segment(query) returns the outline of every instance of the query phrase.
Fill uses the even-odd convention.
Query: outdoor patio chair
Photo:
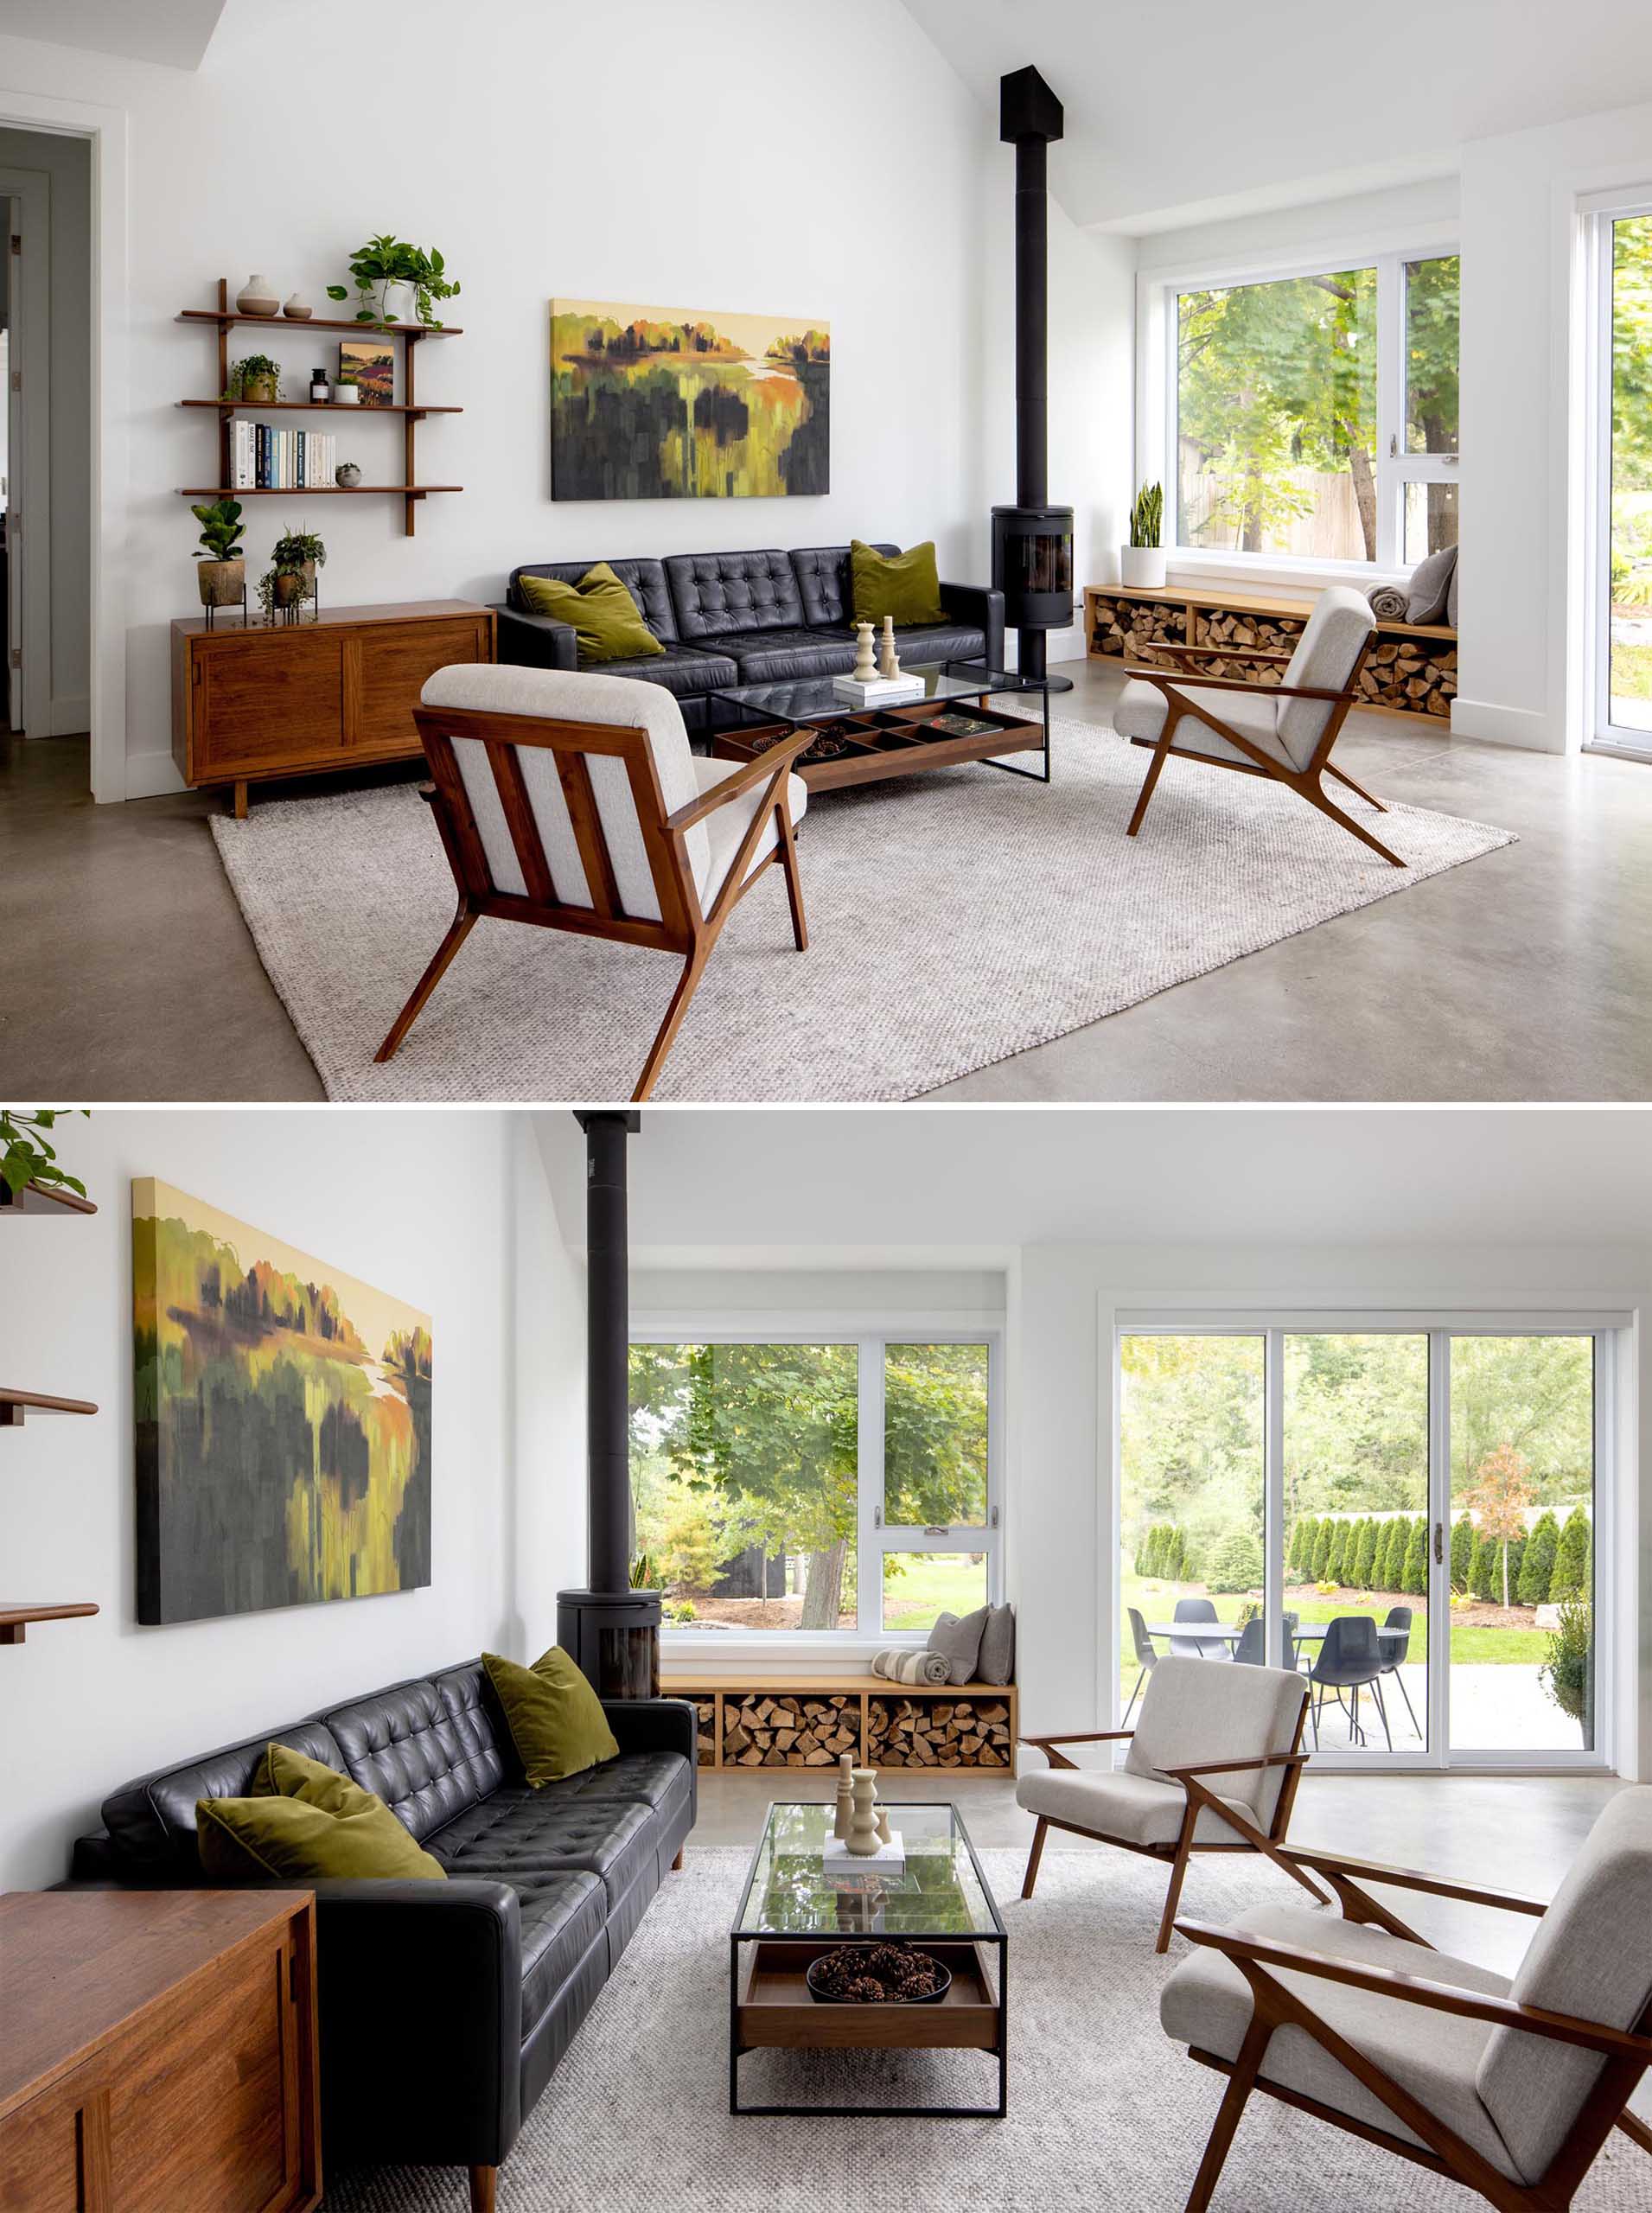
[[[631,1096],[639,1102],[649,1096],[716,943],[736,904],[774,863],[784,876],[796,949],[808,944],[793,830],[807,806],[807,787],[789,768],[812,733],[795,733],[744,765],[693,756],[677,701],[662,686],[628,678],[483,663],[443,667],[426,681],[414,715],[434,781],[419,788],[431,805],[459,894],[456,917],[374,1059],[392,1058],[477,921],[484,915],[680,954],[686,965]],[[775,1005],[777,1046],[784,1009]]]
[[[1423,1735],[1412,1706],[1401,1669],[1407,1656],[1414,1610],[1407,1605],[1391,1607],[1378,1634],[1378,1644],[1383,1661],[1382,1674],[1392,1676],[1400,1690],[1414,1731],[1420,1740]]]
[[[1266,1664],[1266,1623],[1260,1614],[1246,1623],[1237,1645],[1234,1648],[1233,1657],[1236,1663],[1257,1666]]]
[[[1228,1928],[1177,1923],[1196,1951],[1173,1970],[1161,1991],[1161,2025],[1196,2060],[1229,2078],[1185,2211],[1206,2213],[1248,2098],[1257,2090],[1464,2186],[1501,2213],[1563,2213],[1614,2127],[1651,2152],[1652,2132],[1627,2106],[1652,2057],[1652,1787],[1625,1789],[1606,1805],[1551,1904],[1328,1853],[1281,1849],[1279,1858],[1331,1884],[1342,1905],[1342,1916],[1285,1905],[1260,1905]],[[1369,1892],[1368,1884],[1530,1915],[1539,1924],[1513,1980],[1437,1950]],[[1366,2202],[1387,2203],[1388,2193],[1368,2188]]]
[[[1384,1663],[1374,1620],[1368,1616],[1343,1616],[1332,1618],[1307,1677],[1313,1696],[1312,1719],[1315,1749],[1319,1749],[1319,1725],[1327,1690],[1334,1693],[1335,1702],[1348,1716],[1353,1741],[1363,1744],[1365,1733],[1359,1717],[1359,1692],[1368,1686],[1376,1704],[1390,1751],[1393,1747],[1380,1687]]]
[[[1349,710],[1358,703],[1358,677],[1375,636],[1375,617],[1367,598],[1347,586],[1333,586],[1321,592],[1293,653],[1153,641],[1153,653],[1186,666],[1172,668],[1134,664],[1113,711],[1113,729],[1136,744],[1151,748],[1153,755],[1126,835],[1136,837],[1167,758],[1194,760],[1285,784],[1396,868],[1406,864],[1326,795],[1322,779],[1328,775],[1381,812],[1384,805],[1330,762]],[[1197,663],[1209,661],[1287,664],[1278,683],[1198,675]]]
[[[1172,1619],[1180,1622],[1218,1622],[1219,1617],[1214,1602],[1207,1598],[1183,1598],[1175,1603]],[[1170,1649],[1173,1654],[1202,1659],[1208,1656],[1209,1644],[1207,1640],[1186,1638],[1178,1639],[1173,1636],[1170,1641]],[[1218,1645],[1215,1649],[1226,1656],[1226,1647]]]
[[[1143,1615],[1134,1607],[1127,1609],[1139,1674],[1123,1717],[1124,1723],[1127,1724],[1138,1697],[1159,1656],[1150,1636]]]
[[[1022,1738],[1045,1754],[1049,1767],[1019,1778],[1016,1801],[1037,1818],[1021,1896],[1031,1898],[1048,1830],[1052,1827],[1165,1861],[1171,1872],[1156,1950],[1166,1950],[1191,1853],[1260,1851],[1323,1904],[1327,1901],[1311,1878],[1279,1854],[1307,1754],[1300,1749],[1308,1691],[1303,1679],[1290,1671],[1258,1667],[1211,1668],[1190,1659],[1161,1656],[1146,1682],[1137,1729]],[[1122,1770],[1082,1770],[1060,1747],[1120,1742],[1130,1746]]]

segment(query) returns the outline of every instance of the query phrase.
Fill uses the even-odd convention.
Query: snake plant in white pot
[[[1120,582],[1123,586],[1142,589],[1163,588],[1166,581],[1166,558],[1160,543],[1164,497],[1160,483],[1142,486],[1131,509],[1129,542],[1120,548]]]

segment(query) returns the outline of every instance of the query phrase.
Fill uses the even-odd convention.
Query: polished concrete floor
[[[1468,743],[1378,717],[1352,717],[1342,746],[1349,772],[1384,796],[1487,820],[1516,831],[1521,842],[932,1094],[960,1100],[1646,1100],[1652,1086],[1652,767],[1596,756],[1569,761]],[[86,740],[8,741],[0,753],[0,1074],[41,1094],[84,1100],[307,1100],[322,1096],[318,1080],[260,966],[205,826],[221,795],[196,793],[95,808],[87,796]],[[1113,667],[1066,664],[1077,685],[1063,711],[1105,722],[1121,679]]]
[[[1304,1773],[1291,1832],[1292,1841],[1430,1872],[1539,1898],[1553,1896],[1599,1811],[1622,1784],[1603,1778],[1330,1774]],[[689,1847],[756,1846],[769,1803],[778,1796],[829,1799],[836,1785],[832,1778],[797,1770],[782,1774],[710,1773],[700,1776],[698,1817]],[[954,1799],[978,1848],[1029,1846],[1034,1820],[1017,1807],[1011,1778],[969,1774],[902,1776],[892,1771],[881,1778],[882,1793],[894,1803],[907,1787],[915,1799]],[[1437,1945],[1510,1973],[1531,1935],[1528,1918],[1412,1897],[1399,1910]],[[1109,1848],[1052,1832],[1048,1848],[1086,1852],[1095,1856],[1097,1884],[1106,1884]],[[1197,1916],[1197,1861],[1188,1882],[1188,1910]]]

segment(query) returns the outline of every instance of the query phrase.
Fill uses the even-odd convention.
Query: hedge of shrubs
[[[1426,1595],[1428,1574],[1428,1523],[1426,1517],[1401,1515],[1356,1518],[1298,1516],[1286,1551],[1286,1574],[1297,1582],[1330,1583],[1343,1588]],[[1508,1602],[1528,1607],[1588,1598],[1591,1585],[1591,1527],[1586,1513],[1577,1507],[1562,1525],[1552,1511],[1545,1510],[1524,1537],[1508,1545]],[[1205,1580],[1218,1593],[1260,1588],[1263,1574],[1260,1547],[1249,1532],[1232,1531],[1216,1542],[1205,1561],[1174,1522],[1150,1525],[1135,1559],[1139,1575],[1171,1581]],[[1503,1547],[1496,1540],[1479,1535],[1466,1511],[1451,1527],[1450,1578],[1452,1591],[1496,1604],[1504,1603]]]

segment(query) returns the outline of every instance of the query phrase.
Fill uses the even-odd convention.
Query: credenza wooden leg
[[[234,819],[244,821],[248,816],[248,784],[246,780],[236,780],[233,788],[233,811]]]
[[[469,2170],[471,2213],[495,2213],[496,2199],[497,2166],[472,2165]]]

